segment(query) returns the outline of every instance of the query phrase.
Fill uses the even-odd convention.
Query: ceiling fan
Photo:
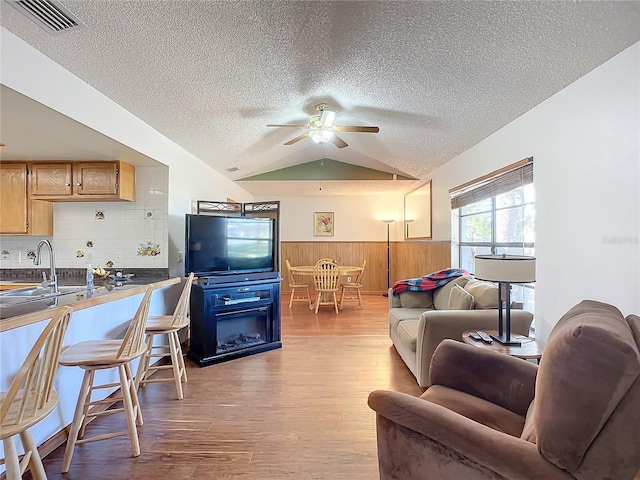
[[[343,148],[349,145],[334,132],[346,132],[379,133],[379,127],[375,126],[355,126],[335,125],[334,122],[337,113],[326,109],[328,104],[322,103],[315,106],[319,114],[312,116],[307,125],[293,124],[270,124],[266,127],[282,127],[305,128],[309,131],[283,144],[285,145],[292,145],[305,138],[309,137],[315,142],[319,144],[323,144],[329,141],[333,143],[339,148]]]

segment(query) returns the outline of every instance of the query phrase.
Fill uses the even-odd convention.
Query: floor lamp
[[[382,222],[386,223],[387,229],[387,289],[383,294],[386,298],[388,295],[388,291],[390,287],[390,224],[396,221],[393,219],[383,219]]]
[[[475,255],[475,278],[499,283],[498,296],[499,319],[498,328],[498,335],[490,335],[493,339],[506,346],[520,346],[521,342],[511,339],[511,305],[510,292],[511,284],[523,284],[535,282],[535,257],[501,254],[503,255]],[[504,301],[506,314],[503,318],[503,288],[506,292]],[[504,321],[506,316],[506,324]]]

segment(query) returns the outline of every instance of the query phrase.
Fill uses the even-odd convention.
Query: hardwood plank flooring
[[[76,446],[69,474],[60,474],[64,444],[43,460],[49,479],[82,480],[175,479],[221,480],[226,479],[277,480],[284,479],[307,480],[378,479],[375,415],[366,404],[368,394],[374,389],[391,389],[419,396],[422,391],[393,348],[388,336],[387,298],[376,295],[364,295],[362,309],[354,302],[347,302],[338,315],[327,306],[316,315],[303,303],[296,303],[289,310],[287,293],[281,300],[283,348],[203,368],[187,361],[189,381],[184,388],[184,401],[177,400],[172,383],[152,383],[141,388],[140,395],[144,424],[139,430],[142,454],[132,458],[128,436]],[[123,429],[125,424],[121,414],[98,419],[87,427],[87,435],[114,428]]]

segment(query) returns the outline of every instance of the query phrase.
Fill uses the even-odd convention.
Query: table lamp
[[[520,346],[521,342],[511,339],[511,317],[510,312],[511,308],[510,289],[510,284],[523,284],[535,282],[535,257],[501,254],[503,255],[475,255],[475,279],[495,282],[499,284],[498,298],[499,316],[498,335],[490,335],[493,339],[506,346]],[[504,301],[506,313],[503,317],[503,287],[506,292]]]

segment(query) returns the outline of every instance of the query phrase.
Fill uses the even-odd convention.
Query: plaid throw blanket
[[[469,272],[463,269],[458,269],[448,268],[421,277],[397,281],[393,287],[393,295],[397,295],[406,291],[419,292],[432,290],[444,285],[458,277],[462,276],[469,275]]]

